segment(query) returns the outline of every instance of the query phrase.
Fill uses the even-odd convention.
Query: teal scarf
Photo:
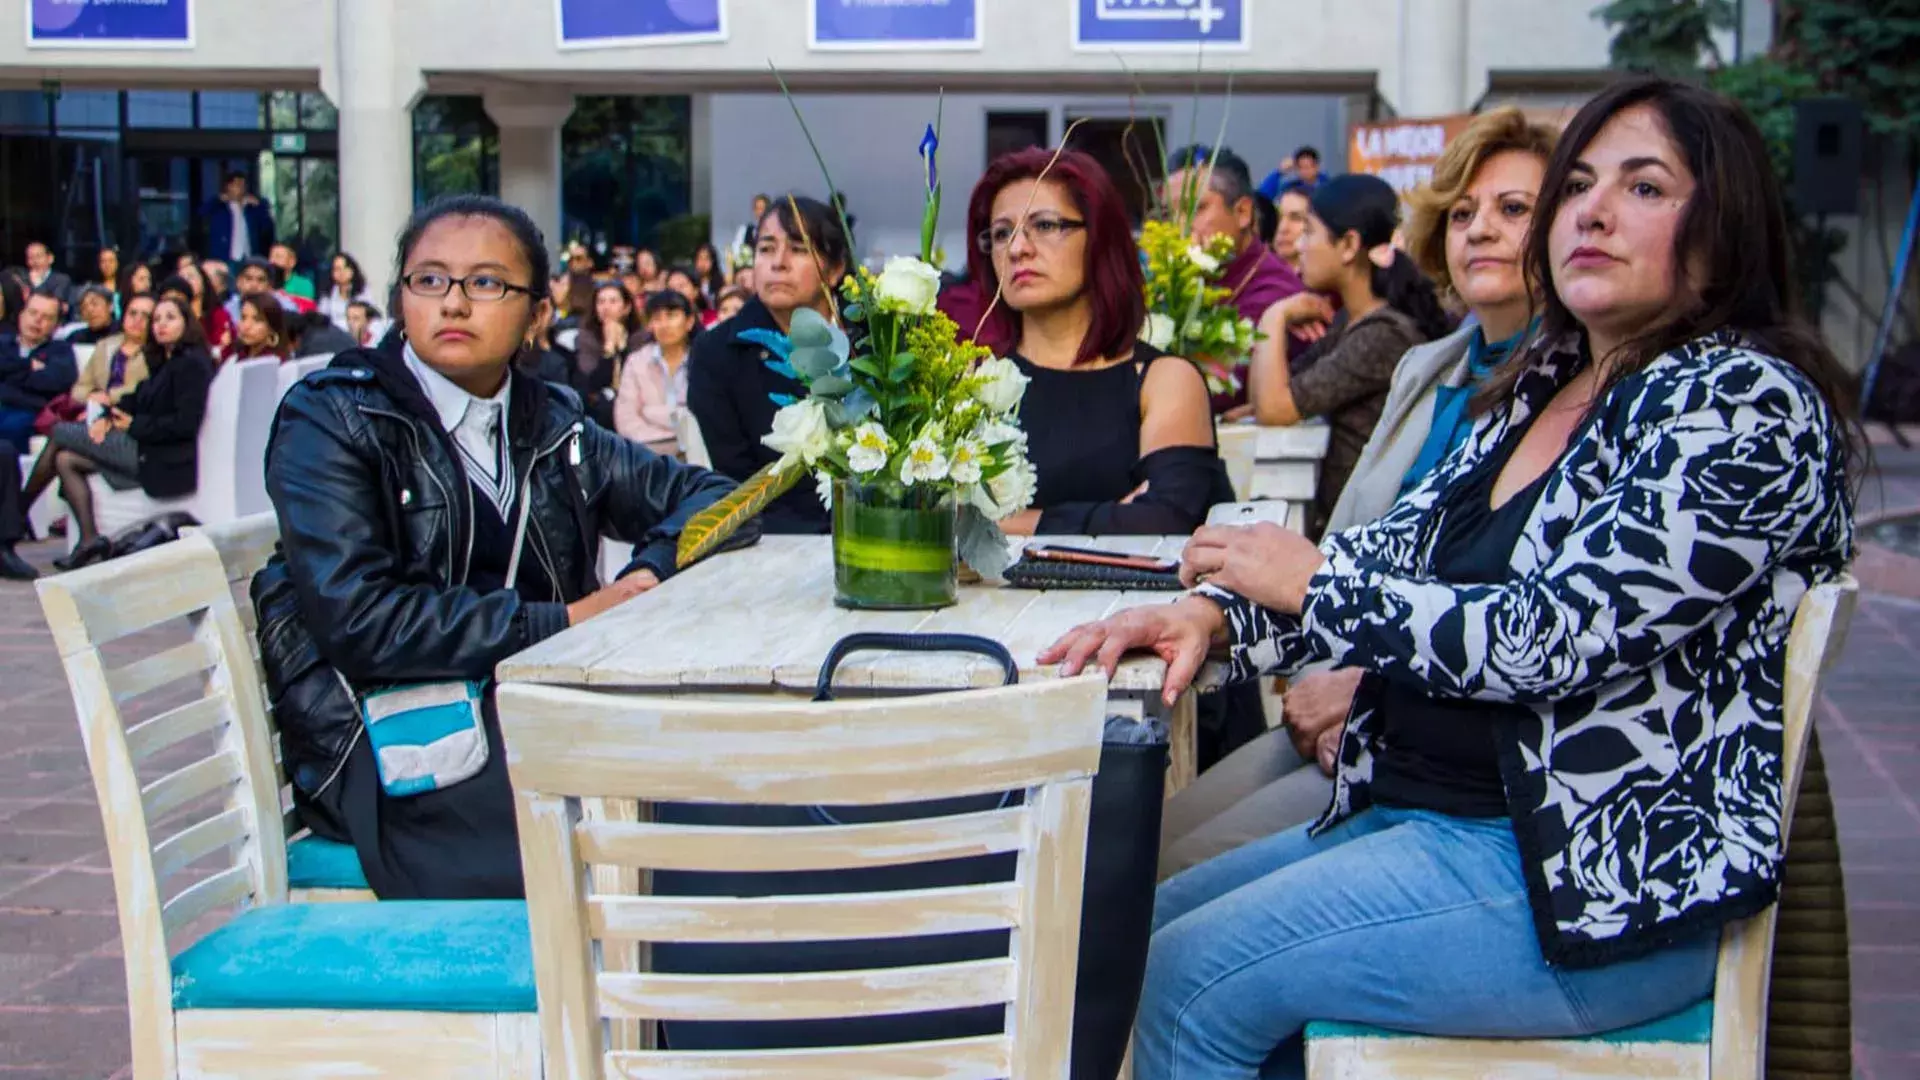
[[[1482,330],[1476,329],[1468,347],[1468,379],[1466,385],[1458,387],[1438,386],[1432,423],[1420,451],[1401,484],[1400,494],[1404,495],[1415,487],[1450,454],[1464,444],[1474,425],[1470,410],[1471,399],[1490,374],[1507,360],[1519,343],[1525,340],[1536,327],[1531,324],[1520,332],[1499,342],[1488,343]]]

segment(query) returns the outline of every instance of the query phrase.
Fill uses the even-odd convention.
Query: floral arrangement
[[[796,310],[787,334],[762,342],[779,358],[771,364],[806,387],[805,397],[775,399],[780,406],[764,442],[782,457],[690,522],[679,543],[682,566],[713,550],[744,521],[810,474],[829,503],[835,479],[873,486],[904,503],[951,491],[959,505],[955,541],[962,559],[983,575],[995,577],[1009,564],[1008,545],[996,522],[1029,506],[1037,482],[1016,417],[1028,380],[1012,361],[994,356],[989,349],[961,340],[959,328],[935,307],[941,278],[931,259],[941,193],[935,163],[938,137],[931,124],[919,150],[926,161],[927,208],[921,233],[921,256],[888,258],[879,273],[859,267],[842,283],[838,311],[844,330],[808,307]]]
[[[1140,241],[1144,262],[1147,317],[1140,336],[1155,348],[1189,358],[1201,367],[1211,393],[1229,394],[1239,390],[1238,362],[1250,353],[1259,336],[1253,322],[1240,316],[1231,302],[1231,291],[1221,283],[1225,267],[1234,255],[1235,245],[1231,236],[1216,235],[1203,245],[1191,240],[1186,230],[1167,220],[1147,220]]]

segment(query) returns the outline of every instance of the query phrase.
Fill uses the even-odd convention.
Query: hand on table
[[[1343,668],[1330,671],[1308,673],[1290,681],[1283,697],[1283,719],[1293,746],[1303,759],[1319,761],[1322,771],[1332,776],[1332,765],[1354,697],[1364,672],[1356,668]]]
[[[658,586],[660,582],[653,571],[643,569],[631,573],[571,604],[567,608],[569,625],[576,625],[626,601]]]
[[[1190,588],[1202,581],[1225,588],[1260,605],[1291,615],[1298,615],[1304,605],[1309,581],[1325,561],[1318,548],[1301,534],[1268,522],[1242,526],[1206,526],[1195,532],[1183,552],[1180,574],[1182,583]]]
[[[1125,652],[1149,649],[1169,665],[1163,686],[1163,699],[1171,706],[1190,685],[1216,638],[1225,638],[1225,616],[1219,606],[1201,597],[1188,597],[1172,604],[1132,608],[1103,620],[1075,627],[1036,657],[1040,664],[1060,664],[1060,675],[1069,677],[1079,674],[1091,660],[1111,678]]]

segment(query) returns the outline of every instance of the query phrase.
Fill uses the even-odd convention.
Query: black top
[[[1381,725],[1371,788],[1373,799],[1380,804],[1432,810],[1463,817],[1498,817],[1508,815],[1508,801],[1497,754],[1497,728],[1504,719],[1524,710],[1519,705],[1433,697],[1419,688],[1388,681],[1378,706]],[[1493,484],[1525,433],[1524,425],[1462,481],[1444,492],[1431,563],[1434,578],[1452,584],[1503,584],[1511,578],[1512,556],[1545,484],[1546,472],[1495,510],[1491,505]]]
[[[158,364],[149,355],[150,375],[117,405],[132,417],[127,433],[138,446],[138,478],[144,492],[155,498],[176,498],[192,494],[197,488],[197,446],[215,368],[208,354],[197,348],[184,348]]]
[[[777,406],[772,395],[802,398],[808,393],[802,384],[766,366],[772,355],[765,346],[739,336],[749,330],[780,332],[768,308],[756,298],[749,299],[738,313],[692,339],[688,362],[687,405],[697,421],[715,471],[742,482],[781,456],[760,441],[771,429]],[[761,516],[765,533],[822,534],[830,532],[830,519],[812,483],[804,481],[768,506]]]
[[[1234,499],[1223,467],[1213,447],[1171,447],[1140,456],[1141,388],[1151,364],[1167,355],[1144,343],[1137,343],[1132,361],[1092,370],[1064,370],[1037,366],[1017,354],[1010,357],[1031,381],[1021,404],[1020,420],[1029,440],[1029,457],[1038,475],[1034,507],[1044,511],[1036,531],[1043,535],[1176,535],[1190,533],[1204,522],[1209,506]],[[1149,489],[1130,503],[1121,503],[1144,482]]]

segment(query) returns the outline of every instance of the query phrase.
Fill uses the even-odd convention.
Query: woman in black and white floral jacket
[[[1839,365],[1798,318],[1784,211],[1759,132],[1736,105],[1699,88],[1651,78],[1616,83],[1573,118],[1547,171],[1526,258],[1544,293],[1543,334],[1494,384],[1470,441],[1378,522],[1312,543],[1274,526],[1199,531],[1182,567],[1194,595],[1075,629],[1039,658],[1071,672],[1146,647],[1169,659],[1168,699],[1184,690],[1211,645],[1227,645],[1237,678],[1328,660],[1367,671],[1347,727],[1333,803],[1319,822],[1235,849],[1162,885],[1134,1053],[1139,1080],[1299,1075],[1301,1027],[1317,1018],[1453,1036],[1562,1037],[1626,1027],[1686,1007],[1710,993],[1719,927],[1775,900],[1782,858],[1781,773],[1784,652],[1796,606],[1809,587],[1840,575],[1852,551],[1851,457]]]

